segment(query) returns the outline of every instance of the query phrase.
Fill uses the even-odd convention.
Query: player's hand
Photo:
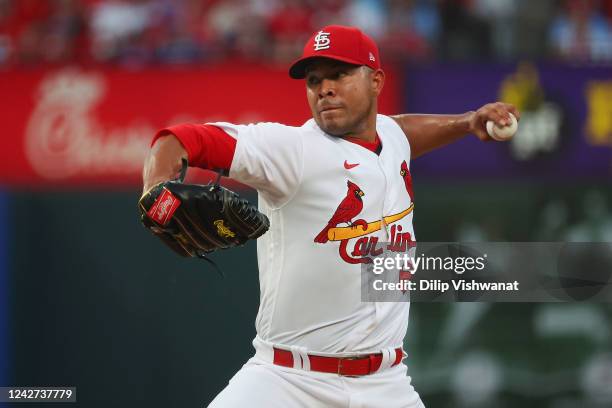
[[[239,246],[264,234],[269,228],[269,219],[254,206],[236,193],[217,184],[198,185],[194,184],[185,184],[184,180],[188,166],[187,159],[183,159],[180,173],[177,179],[157,184],[140,198],[138,205],[141,223],[172,250],[184,257],[193,257],[206,258],[206,254],[217,250]]]
[[[515,116],[517,120],[520,120],[520,114],[516,107],[511,104],[500,102],[496,102],[487,104],[481,107],[476,111],[471,113],[471,117],[469,120],[470,127],[469,131],[478,137],[482,141],[489,141],[493,140],[488,134],[486,128],[486,122],[490,120],[498,125],[503,126],[509,125],[511,123],[511,119],[508,113],[511,113]]]

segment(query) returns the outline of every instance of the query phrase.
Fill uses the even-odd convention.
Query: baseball
[[[489,136],[498,141],[505,141],[509,140],[513,137],[516,132],[518,128],[518,122],[515,116],[511,113],[508,113],[511,119],[511,123],[506,126],[499,126],[492,121],[486,121],[486,129]]]

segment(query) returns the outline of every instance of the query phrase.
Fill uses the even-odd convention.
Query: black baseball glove
[[[214,184],[200,185],[183,183],[188,162],[183,159],[183,168],[178,179],[161,183],[155,186],[142,196],[138,204],[142,224],[167,245],[181,256],[205,258],[205,255],[214,251],[243,245],[249,240],[258,238],[269,229],[269,219],[254,206],[234,192],[218,185],[218,179]]]

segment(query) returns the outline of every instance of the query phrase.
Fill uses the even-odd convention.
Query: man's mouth
[[[320,111],[320,113],[327,112],[340,109],[342,108],[339,106],[325,106],[327,107],[323,107]]]

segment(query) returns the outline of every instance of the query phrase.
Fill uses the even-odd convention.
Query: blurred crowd
[[[343,24],[360,26],[378,41],[385,61],[415,61],[510,60],[519,58],[560,59],[582,62],[612,62],[612,0],[275,0],[0,0],[0,67],[25,66],[40,64],[91,63],[133,64],[204,63],[228,60],[286,63],[300,53],[304,42],[315,29],[327,24]]]

